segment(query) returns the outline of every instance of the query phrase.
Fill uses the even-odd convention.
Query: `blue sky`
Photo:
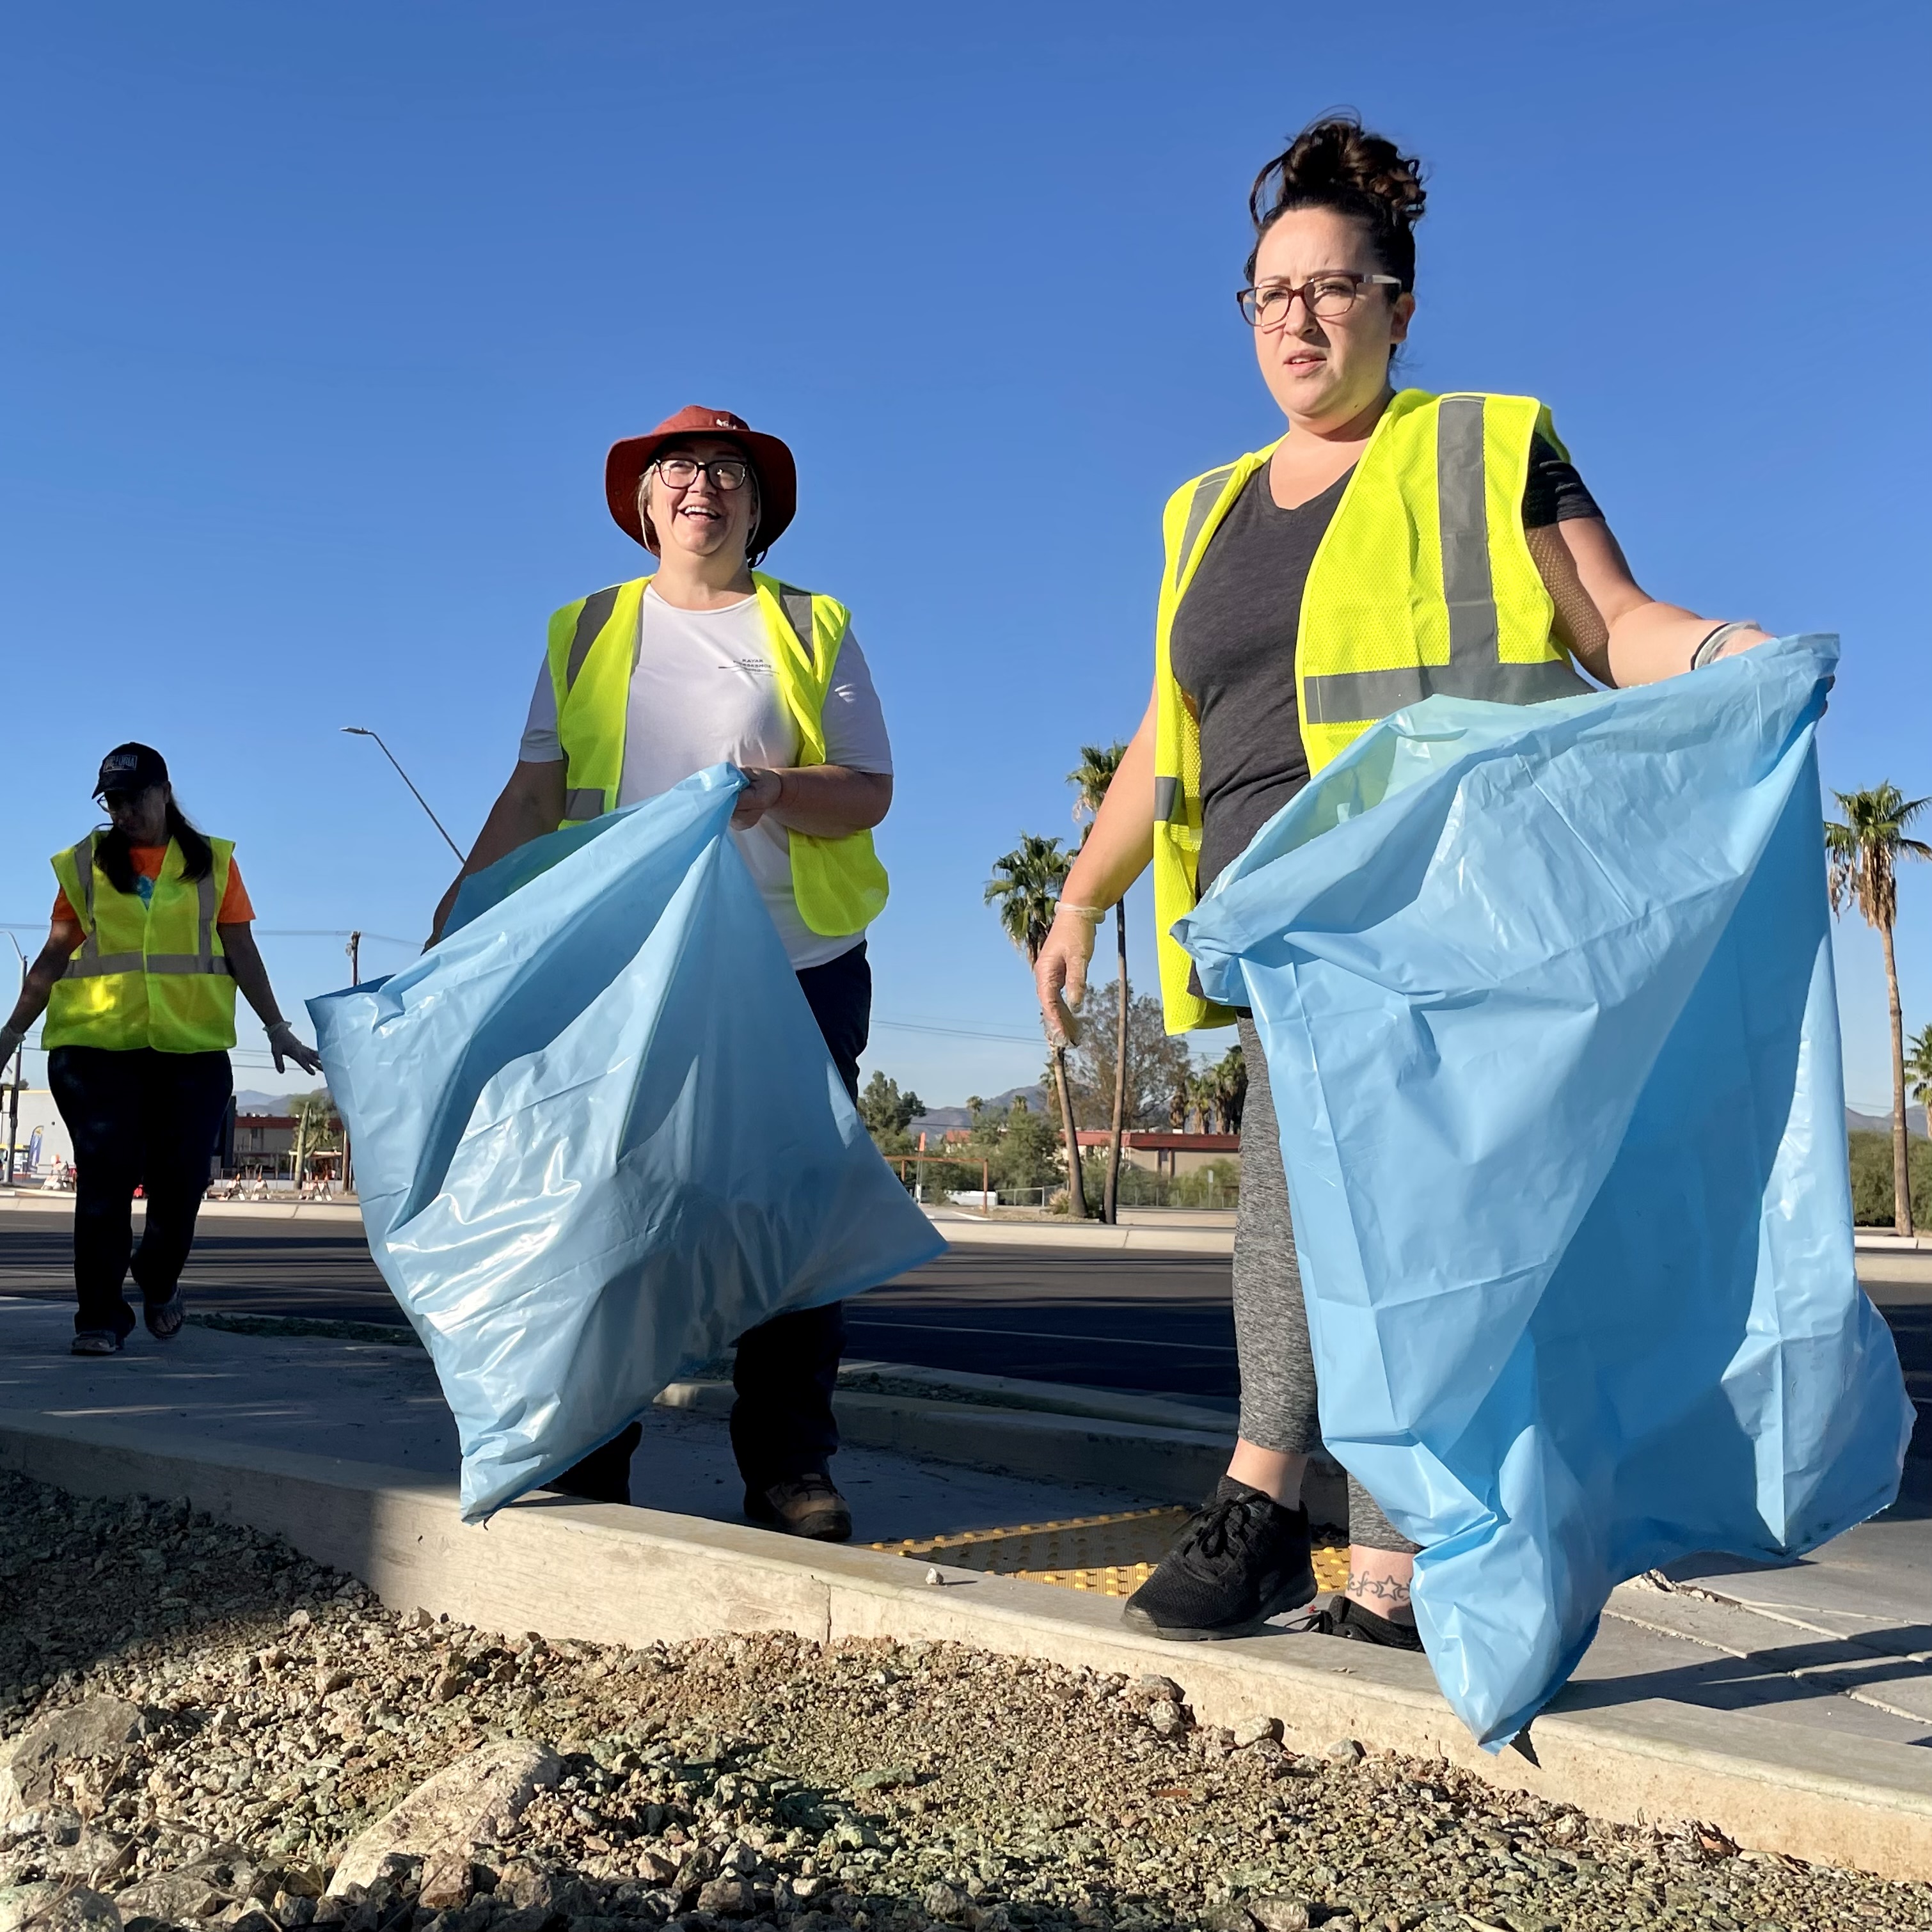
[[[68,4],[15,12],[0,87],[4,189],[0,592],[7,640],[0,922],[42,922],[52,890],[44,856],[92,823],[87,792],[101,751],[130,735],[160,746],[200,821],[236,839],[284,1005],[343,982],[340,932],[365,931],[365,973],[402,964],[452,870],[448,851],[354,723],[380,729],[464,843],[508,771],[550,609],[642,564],[602,506],[603,449],[688,400],[734,408],[794,446],[802,509],[773,566],[850,604],[886,701],[901,776],[881,844],[896,893],[873,940],[878,1022],[870,1060],[939,1102],[1032,1078],[1041,1060],[1026,974],[980,901],[989,862],[1024,830],[1072,833],[1064,775],[1082,744],[1130,731],[1147,692],[1159,506],[1176,482],[1276,432],[1232,298],[1246,246],[1246,185],[1287,132],[1346,102],[1430,164],[1410,380],[1544,396],[1648,587],[1702,610],[1843,632],[1847,656],[1822,740],[1827,784],[1931,789],[1924,596],[1927,408],[1916,338],[1929,293],[1923,215],[1932,11],[1919,4],[1398,5],[1352,10],[1122,4],[647,8],[603,1]],[[1888,1095],[1877,946],[1854,926],[1839,947],[1851,1095]],[[1900,950],[1908,1024],[1932,1021],[1932,866],[1903,881]],[[1150,904],[1136,892],[1136,972],[1150,984]],[[240,1079],[273,1087],[248,1024]]]

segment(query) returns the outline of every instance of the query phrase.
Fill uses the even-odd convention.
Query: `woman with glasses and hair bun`
[[[432,944],[452,909],[461,878],[544,834],[652,796],[721,761],[740,766],[747,784],[732,820],[736,845],[760,890],[840,1076],[856,1102],[872,1000],[865,930],[886,903],[886,882],[870,836],[892,802],[892,757],[880,704],[844,606],[754,568],[793,518],[797,496],[795,463],[787,445],[728,412],[691,406],[608,452],[606,502],[618,526],[658,559],[656,574],[596,591],[555,613],[514,770],[435,917]],[[844,1337],[842,1308],[834,1304],[780,1315],[738,1339],[730,1432],[751,1520],[784,1532],[828,1541],[849,1538],[851,1517],[827,1469],[838,1442],[831,1402]],[[549,1486],[592,1499],[628,1502],[629,1462],[642,1433],[635,1424]]]
[[[1540,404],[1531,398],[1397,390],[1390,370],[1416,312],[1414,228],[1426,200],[1420,164],[1348,116],[1312,124],[1262,169],[1250,195],[1256,242],[1238,297],[1266,387],[1286,422],[1279,440],[1184,484],[1166,506],[1152,700],[1064,888],[1059,913],[1037,961],[1037,987],[1050,1029],[1071,1036],[1098,921],[1152,862],[1163,1004],[1170,1032],[1235,1023],[1250,1078],[1233,1279],[1241,1396],[1240,1438],[1227,1476],[1124,1612],[1130,1624],[1175,1640],[1246,1635],[1316,1596],[1301,1481],[1319,1435],[1315,1374],[1267,1068],[1251,1016],[1210,1004],[1171,928],[1270,818],[1324,765],[1379,719],[1436,692],[1525,704],[1588,690],[1576,665],[1604,686],[1655,682],[1768,640],[1752,623],[1709,620],[1642,590]],[[1413,1550],[1352,1478],[1348,1589],[1309,1619],[1312,1628],[1402,1648],[1420,1647],[1408,1596]]]
[[[76,1170],[74,1259],[78,1302],[72,1352],[100,1357],[120,1352],[137,1324],[123,1292],[130,1268],[143,1297],[142,1321],[155,1340],[172,1341],[184,1323],[184,1299],[179,1286],[230,1097],[236,995],[240,991],[262,1022],[278,1074],[288,1060],[313,1075],[321,1063],[281,1016],[250,928],[255,915],[230,841],[202,834],[179,808],[160,752],[130,742],[110,750],[100,766],[94,792],[110,822],[51,860],[58,884],[47,940],[28,970],[17,1003],[0,1031],[0,1066],[6,1065],[43,1011],[50,1088],[73,1143]],[[132,1240],[132,1201],[137,1185],[146,1191],[146,1225],[137,1249]]]

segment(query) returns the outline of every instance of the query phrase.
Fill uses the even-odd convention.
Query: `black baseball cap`
[[[113,748],[102,760],[93,796],[99,800],[112,794],[132,794],[169,782],[168,769],[161,754],[150,746],[130,741]]]

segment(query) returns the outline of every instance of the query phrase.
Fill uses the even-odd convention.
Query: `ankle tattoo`
[[[1352,1570],[1348,1576],[1346,1594],[1352,1597],[1366,1598],[1399,1609],[1407,1609],[1411,1604],[1411,1586],[1406,1580],[1357,1572]]]

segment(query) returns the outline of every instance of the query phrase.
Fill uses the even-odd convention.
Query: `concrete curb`
[[[834,1410],[842,1441],[850,1444],[1014,1475],[1126,1490],[1153,1502],[1196,1504],[1211,1492],[1226,1469],[1234,1440],[1233,1428],[1215,1433],[850,1390],[842,1387],[834,1394]],[[734,1393],[726,1382],[688,1382],[671,1384],[657,1397],[659,1406],[728,1417]],[[1312,1469],[1306,1496],[1312,1514],[1318,1521],[1337,1522],[1346,1517],[1344,1480]]]
[[[358,1204],[340,1202],[211,1201],[201,1204],[198,1217],[317,1220],[351,1223],[360,1228],[362,1216]],[[72,1212],[76,1198],[72,1192],[58,1192],[44,1196],[38,1192],[0,1190],[0,1212]],[[137,1199],[134,1204],[136,1214],[144,1213],[145,1202]]]
[[[483,1529],[459,1523],[452,1486],[364,1465],[252,1448],[211,1446],[188,1456],[160,1434],[98,1422],[0,1410],[0,1466],[83,1494],[180,1496],[219,1517],[280,1534],[312,1558],[356,1574],[395,1610],[421,1606],[482,1628],[633,1644],[779,1627],[815,1639],[944,1640],[1106,1672],[1160,1671],[1179,1680],[1202,1721],[1229,1724],[1254,1713],[1280,1716],[1293,1748],[1318,1751],[1337,1736],[1426,1760],[1446,1760],[1488,1781],[1619,1820],[1694,1817],[1714,1824],[1742,1845],[1900,1879],[1932,1880],[1932,1752],[1656,1700],[1621,1705],[1605,1702],[1604,1687],[1570,1694],[1537,1720],[1528,1748],[1491,1756],[1476,1748],[1439,1696],[1424,1660],[1311,1636],[1278,1636],[1201,1646],[1172,1646],[1126,1630],[1111,1600],[955,1569],[939,1588],[922,1582],[926,1566],[868,1550],[806,1546],[756,1529],[640,1510],[542,1498],[501,1512]]]
[[[871,1378],[920,1385],[919,1394],[935,1394],[938,1400],[974,1400],[998,1409],[1028,1411],[1187,1430],[1232,1439],[1238,1419],[1234,1411],[1137,1391],[994,1376],[848,1356],[840,1364],[839,1377],[860,1388]]]
[[[969,1215],[938,1214],[928,1210],[928,1217],[950,1244],[1022,1246],[1078,1252],[1120,1252],[1231,1255],[1234,1238],[1232,1230],[1195,1228],[1165,1228],[1137,1225],[1108,1226],[1094,1222],[1023,1222],[982,1220]]]

